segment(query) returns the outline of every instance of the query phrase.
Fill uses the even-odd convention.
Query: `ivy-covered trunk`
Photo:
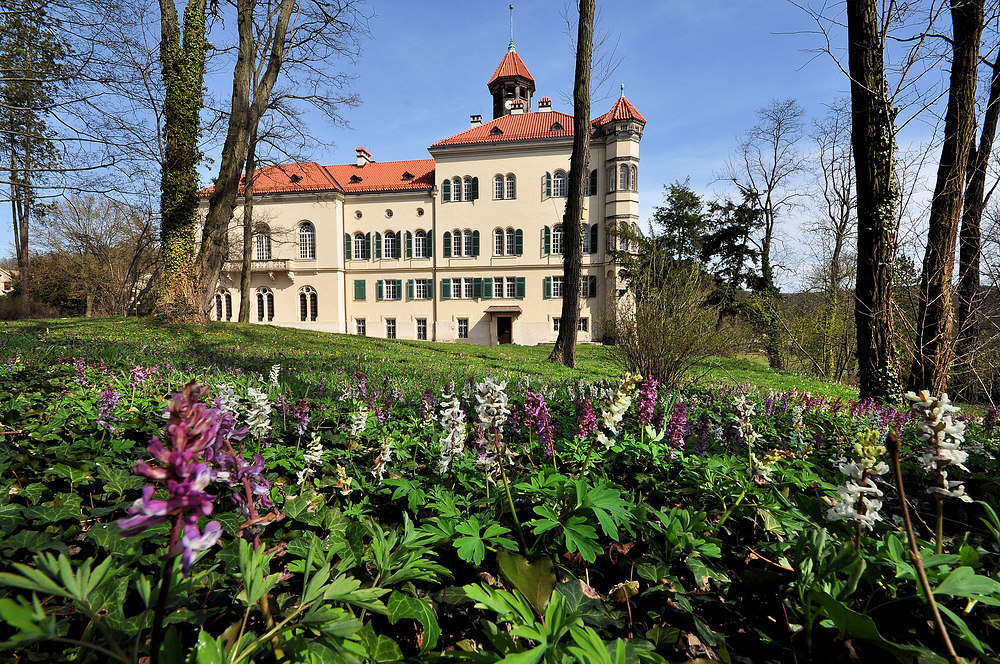
[[[205,37],[206,25],[205,0],[190,0],[183,13],[183,41],[174,0],[160,0],[161,24],[160,56],[166,95],[164,103],[164,160],[161,176],[161,235],[164,269],[158,308],[161,314],[180,319],[199,318],[199,310],[195,294],[194,275],[195,240],[198,220],[196,192],[198,188],[197,164],[200,159],[198,144],[207,44]]]
[[[953,55],[944,139],[930,215],[928,233],[919,296],[916,345],[908,385],[911,390],[927,389],[938,395],[946,390],[953,351],[952,281],[957,237],[962,205],[969,148],[974,136],[978,53],[983,26],[984,0],[951,0],[951,11],[953,30]]]
[[[898,367],[894,348],[892,279],[897,240],[897,213],[899,190],[894,176],[895,156],[895,113],[888,98],[877,5],[876,0],[848,0],[847,7],[852,118],[852,143],[856,174],[857,206],[857,267],[855,313],[860,397],[888,403],[898,401],[900,397]]]
[[[568,194],[563,222],[564,242],[564,272],[560,330],[549,360],[570,367],[575,367],[575,354],[578,330],[582,254],[581,225],[584,196],[584,184],[588,176],[590,141],[590,88],[595,0],[580,0],[574,91],[574,137],[569,177]]]

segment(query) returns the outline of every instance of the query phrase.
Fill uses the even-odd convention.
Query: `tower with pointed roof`
[[[516,51],[514,43],[511,39],[506,53],[488,83],[488,88],[493,98],[493,119],[509,114],[517,107],[514,101],[520,101],[522,110],[528,113],[531,109],[531,98],[535,91],[535,81],[522,60]]]

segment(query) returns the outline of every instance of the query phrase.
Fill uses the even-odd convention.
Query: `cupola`
[[[513,40],[509,44],[508,50],[488,83],[488,88],[493,97],[493,119],[511,113],[515,100],[522,102],[520,112],[530,112],[532,95],[535,91],[535,81],[522,60],[516,52]]]

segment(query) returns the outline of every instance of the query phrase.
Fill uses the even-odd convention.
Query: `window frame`
[[[508,174],[505,179],[505,200],[511,200],[516,199],[516,177],[512,174]]]
[[[352,254],[353,260],[365,260],[365,234],[358,232],[353,235],[353,250]]]
[[[503,176],[498,174],[494,176],[494,200],[503,200],[505,191],[504,184],[504,180]]]
[[[299,227],[299,260],[316,260],[316,232],[315,225],[308,221],[303,221]]]
[[[397,339],[397,329],[396,318],[385,318],[385,331],[387,339]]]
[[[506,251],[505,255],[510,256],[516,255],[516,232],[514,228],[509,228],[505,230],[506,244]]]
[[[506,235],[504,229],[496,228],[494,231],[494,256],[500,256],[505,255],[505,239]]]
[[[551,238],[550,253],[553,254],[562,255],[565,249],[564,242],[563,224],[557,224],[552,227]]]
[[[551,278],[551,297],[554,299],[563,298],[563,275],[553,275]]]
[[[355,336],[367,336],[366,325],[366,318],[355,318],[356,327]]]
[[[415,336],[417,340],[427,340],[427,318],[417,318],[415,321]]]
[[[272,243],[270,230],[265,227],[260,227],[254,233],[253,239],[254,255],[256,261],[267,261],[272,260]]]
[[[452,178],[452,202],[460,202],[463,200],[462,195],[462,179],[456,176]]]
[[[473,180],[470,176],[466,176],[462,181],[463,185],[463,200],[468,201],[473,201]]]
[[[414,258],[427,258],[427,232],[419,228],[414,234],[413,255]]]
[[[552,197],[567,197],[567,176],[565,172],[560,170],[554,172],[552,180]]]
[[[467,228],[462,234],[463,236],[463,256],[470,257],[474,255],[473,238],[474,238],[473,231]]]
[[[395,231],[390,230],[383,233],[383,258],[387,260],[396,260],[400,258],[396,253],[398,245]]]
[[[457,339],[469,339],[469,318],[457,318]]]

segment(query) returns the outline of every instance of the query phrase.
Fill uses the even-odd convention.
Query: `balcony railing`
[[[251,272],[281,272],[293,270],[292,259],[272,259],[270,260],[257,260],[251,261]],[[225,266],[225,271],[240,271],[242,265],[241,261],[228,261]]]

